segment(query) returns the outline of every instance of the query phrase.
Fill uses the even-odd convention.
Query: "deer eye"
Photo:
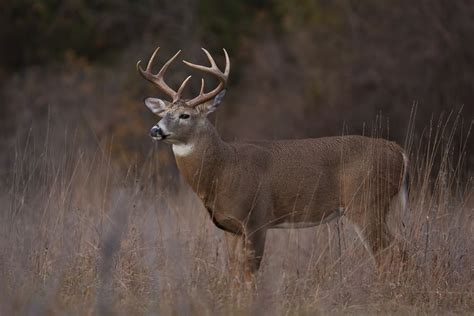
[[[187,119],[191,116],[188,114],[183,113],[184,114],[182,114],[178,117],[181,119]]]

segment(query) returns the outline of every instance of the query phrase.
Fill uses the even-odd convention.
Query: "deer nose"
[[[161,128],[157,126],[153,126],[150,131],[150,135],[151,137],[155,137],[162,136],[162,130]]]

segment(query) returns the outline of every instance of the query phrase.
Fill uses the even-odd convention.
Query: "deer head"
[[[159,89],[170,97],[171,101],[164,100],[150,97],[145,99],[145,105],[155,114],[161,117],[161,120],[151,128],[150,133],[151,137],[156,140],[163,140],[170,143],[177,144],[186,144],[192,137],[196,135],[196,130],[206,122],[206,118],[208,114],[214,111],[223,99],[230,70],[230,63],[228,55],[225,49],[224,50],[226,65],[224,72],[220,71],[214,60],[208,51],[202,47],[202,49],[208,58],[211,65],[210,67],[195,64],[182,60],[186,65],[192,68],[199,70],[217,77],[219,83],[217,87],[208,92],[204,92],[204,79],[201,79],[201,86],[199,95],[192,99],[183,99],[182,96],[183,91],[191,76],[188,76],[182,83],[177,91],[174,90],[165,83],[164,78],[165,73],[169,66],[182,51],[179,51],[170,59],[166,62],[157,74],[151,73],[151,67],[155,57],[159,49],[159,46],[151,56],[145,70],[141,68],[139,60],[137,64],[137,69],[144,78],[156,85]]]

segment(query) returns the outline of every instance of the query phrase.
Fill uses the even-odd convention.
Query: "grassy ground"
[[[112,163],[108,146],[85,147],[75,141],[74,133],[64,136],[68,141],[60,147],[48,139],[40,141],[33,136],[17,144],[12,170],[2,182],[0,198],[0,314],[124,314],[177,313],[181,314],[308,313],[410,313],[453,312],[468,313],[474,311],[474,202],[472,178],[463,173],[462,160],[466,153],[454,154],[450,129],[442,124],[419,146],[408,140],[411,162],[411,191],[406,211],[395,210],[390,219],[390,225],[399,242],[406,245],[409,255],[407,264],[402,266],[396,256],[378,272],[350,225],[343,219],[314,228],[295,230],[276,230],[269,233],[262,269],[257,278],[255,289],[248,289],[227,273],[224,234],[213,226],[199,200],[181,180],[163,175],[164,169],[157,154],[152,153],[145,164],[130,167],[126,172],[119,171]]]

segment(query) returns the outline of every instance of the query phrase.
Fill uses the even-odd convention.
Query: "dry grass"
[[[377,273],[371,260],[353,231],[344,219],[315,228],[295,230],[276,230],[269,233],[262,269],[258,276],[256,289],[249,290],[226,272],[226,251],[222,232],[215,228],[198,200],[182,182],[161,175],[165,168],[155,153],[151,154],[146,164],[132,167],[126,172],[120,172],[113,166],[108,146],[99,145],[93,150],[75,141],[75,134],[65,135],[67,146],[56,146],[49,135],[39,145],[33,136],[16,146],[15,166],[3,181],[1,188],[0,255],[0,314],[103,314],[110,313],[129,314],[170,313],[191,314],[263,313],[268,314],[331,312],[345,313],[426,312],[472,312],[474,308],[474,234],[472,177],[463,173],[464,150],[452,148],[453,124],[442,123],[428,130],[426,140],[420,142],[408,141],[412,162],[411,192],[406,213],[394,212],[391,221],[392,229],[410,254],[406,265],[401,265],[397,257]]]

